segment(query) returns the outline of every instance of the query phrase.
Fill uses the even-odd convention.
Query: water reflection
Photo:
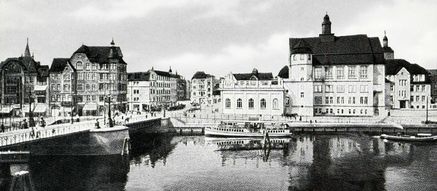
[[[116,156],[82,157],[65,156],[49,157],[32,157],[29,165],[31,176],[35,185],[36,190],[54,191],[65,190],[76,190],[80,191],[95,190],[113,190],[115,191],[124,190],[127,179],[127,175],[129,171],[129,162],[127,158],[118,155]]]
[[[368,136],[344,135],[299,135],[292,139],[272,139],[272,143],[267,147],[262,139],[241,139],[211,138],[200,136],[149,135],[134,141],[130,158],[123,158],[119,156],[107,157],[32,157],[29,167],[33,181],[37,190],[125,190],[129,191],[144,190],[437,190],[437,172],[437,149],[437,145],[413,145],[406,143],[385,142]]]

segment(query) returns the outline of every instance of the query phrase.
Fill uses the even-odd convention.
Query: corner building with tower
[[[289,62],[289,78],[284,80],[284,84],[286,91],[285,112],[289,114],[295,114],[305,116],[375,116],[386,115],[385,106],[385,77],[384,52],[379,40],[377,37],[369,37],[363,34],[344,36],[335,36],[331,31],[331,22],[329,16],[325,15],[322,25],[322,32],[318,37],[300,38],[289,38],[290,53]]]

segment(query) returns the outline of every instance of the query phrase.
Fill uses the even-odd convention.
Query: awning
[[[35,85],[34,90],[35,91],[46,91],[47,89],[47,85]]]
[[[1,114],[7,114],[11,112],[13,108],[11,107],[3,107],[0,111]]]
[[[97,104],[93,103],[87,103],[89,104],[85,104],[85,107],[84,105],[83,110],[88,111],[92,111],[97,110]]]
[[[46,105],[44,104],[37,104],[33,112],[36,113],[45,113],[47,109]]]

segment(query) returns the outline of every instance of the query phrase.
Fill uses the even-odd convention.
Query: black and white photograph
[[[0,191],[283,191],[436,191],[437,186],[437,1],[425,0],[193,0],[0,0]]]

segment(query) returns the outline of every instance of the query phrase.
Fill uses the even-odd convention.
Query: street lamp
[[[114,126],[113,121],[111,117],[111,100],[112,98],[110,93],[106,98],[106,102],[108,102],[108,123],[109,127],[113,127]]]

